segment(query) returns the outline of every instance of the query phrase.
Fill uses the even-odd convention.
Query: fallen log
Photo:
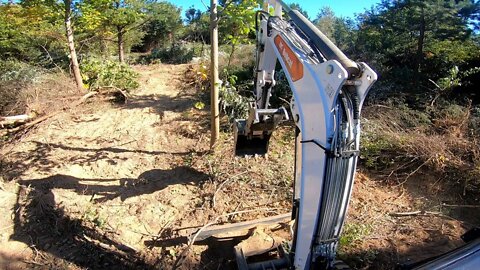
[[[235,231],[246,230],[251,229],[260,225],[269,225],[273,224],[282,223],[291,220],[291,213],[284,214],[253,220],[236,223],[230,224],[212,226],[198,233],[194,241],[200,241],[212,236],[218,234]]]
[[[13,127],[23,124],[35,117],[35,115],[21,114],[23,115],[8,116],[4,117],[0,117],[0,128],[4,128]]]
[[[27,119],[31,121],[26,121],[22,123],[18,126],[14,128],[8,128],[7,126],[7,133],[12,133],[16,132],[20,130],[29,128],[46,120],[61,113],[62,112],[68,109],[72,109],[80,105],[90,98],[98,94],[95,90],[84,95],[78,100],[65,107],[58,111],[53,112],[43,116],[36,118],[33,121],[33,117],[27,118]],[[2,125],[1,128],[5,128]],[[7,117],[3,117],[1,118],[5,118]]]

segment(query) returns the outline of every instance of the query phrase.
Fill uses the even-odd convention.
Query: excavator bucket
[[[235,155],[239,156],[254,155],[265,155],[268,151],[269,141],[272,133],[280,123],[289,119],[286,109],[282,107],[277,109],[259,109],[251,107],[248,119],[236,119],[234,125],[235,147]]]
[[[246,125],[247,121],[243,119],[239,119],[235,121],[234,127],[235,145],[235,156],[258,155],[264,155],[268,152],[269,140],[271,135],[262,133],[257,135],[247,134],[246,131]]]

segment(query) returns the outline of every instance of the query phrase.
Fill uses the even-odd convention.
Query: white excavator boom
[[[365,63],[356,63],[347,57],[324,35],[300,13],[295,10],[291,10],[281,0],[270,0],[264,5],[264,10],[257,13],[257,58],[255,92],[256,102],[252,106],[249,118],[236,121],[235,130],[237,155],[254,154],[265,154],[268,150],[268,143],[271,133],[280,122],[290,117],[284,108],[270,109],[269,99],[275,88],[274,72],[278,60],[285,72],[293,95],[290,105],[291,115],[296,126],[296,146],[294,206],[292,216],[295,220],[295,225],[290,257],[291,269],[329,269],[335,264],[335,254],[351,194],[359,151],[360,125],[360,112],[368,91],[377,79],[376,73]],[[289,22],[281,18],[284,12],[289,16]]]

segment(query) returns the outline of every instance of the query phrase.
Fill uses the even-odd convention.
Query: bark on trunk
[[[83,82],[80,71],[79,65],[75,48],[74,41],[73,30],[71,24],[71,0],[64,0],[65,8],[65,27],[67,39],[68,47],[70,52],[71,64],[73,73],[78,90],[82,92],[84,91]]]
[[[118,47],[118,51],[119,61],[120,63],[124,63],[124,39],[123,34],[124,36],[123,29],[123,28],[119,26],[117,26],[117,31],[118,31],[117,35],[118,41],[117,39]]]
[[[231,47],[231,52],[228,59],[227,69],[229,69],[231,64],[231,62],[233,58],[235,52],[235,48],[236,48],[235,42],[232,42]]]
[[[419,34],[417,46],[416,65],[417,71],[420,72],[421,70],[421,66],[423,59],[423,50],[425,37],[426,25],[425,19],[424,8],[422,5],[421,8]]]
[[[219,86],[218,63],[218,29],[217,6],[217,0],[211,0],[210,20],[211,40],[211,102],[211,128],[210,149],[214,150],[214,148],[219,137]]]

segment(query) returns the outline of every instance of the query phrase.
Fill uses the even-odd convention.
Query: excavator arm
[[[248,119],[237,120],[234,125],[236,149],[236,155],[267,154],[270,136],[279,123],[292,117],[296,127],[295,178],[292,217],[295,221],[292,246],[289,252],[290,269],[328,269],[334,267],[336,251],[351,194],[359,151],[360,125],[360,115],[362,106],[369,89],[377,79],[376,73],[366,64],[354,62],[344,55],[333,43],[299,12],[291,9],[280,0],[269,0],[264,5],[264,10],[257,12],[257,48],[256,79],[254,92],[255,100],[251,107]],[[276,83],[274,77],[277,61],[281,64],[289,83],[293,96],[290,103],[291,117],[284,108],[270,108],[269,100]],[[284,12],[289,16],[289,22],[281,18]]]

